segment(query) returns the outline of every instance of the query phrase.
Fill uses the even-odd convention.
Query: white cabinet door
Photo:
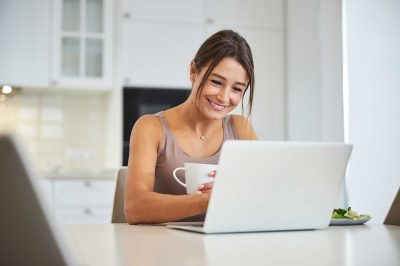
[[[124,0],[122,6],[123,14],[122,47],[122,71],[123,85],[128,86],[159,87],[164,88],[190,88],[189,71],[190,61],[193,59],[198,48],[204,39],[205,27],[205,16],[206,4],[204,0],[173,0],[169,1],[159,0]]]
[[[111,221],[111,217],[115,188],[115,181],[111,179],[107,180],[75,179],[71,180],[54,180],[53,183],[55,216],[63,223],[107,223]]]
[[[147,20],[169,22],[182,22],[186,23],[191,22],[204,22],[204,12],[205,0],[167,0],[169,1],[161,0],[123,0],[122,7],[125,19],[138,20]]]
[[[284,8],[282,0],[245,0],[247,1],[239,0],[209,0],[208,11],[208,20],[216,25],[225,25],[246,27],[267,28],[277,28],[282,29],[283,25],[283,12]]]
[[[90,224],[111,223],[111,208],[86,207],[78,208],[76,207],[70,208],[56,209],[55,214],[58,220],[65,224]]]
[[[114,193],[115,188],[113,179],[109,181],[87,180],[59,180],[54,182],[54,202],[57,207],[71,207],[100,206],[112,206],[113,199]]]
[[[172,23],[164,23],[135,21],[135,22],[123,22],[123,34],[122,38],[123,52],[122,64],[124,83],[125,86],[135,86],[177,88],[190,88],[189,69],[191,61],[194,57],[200,44],[202,43],[204,34],[204,27],[202,24]]]
[[[113,0],[53,0],[52,54],[51,85],[56,86],[72,88],[98,89],[102,90],[111,88],[113,84],[112,75],[113,69],[112,50],[113,38],[112,32],[113,22]]]
[[[41,87],[48,86],[49,82],[49,48],[50,34],[51,0],[0,0],[0,32],[1,36],[0,47],[0,84],[9,84],[17,86],[32,87]]]

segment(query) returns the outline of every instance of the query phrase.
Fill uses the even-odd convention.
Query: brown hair
[[[196,97],[198,97],[202,91],[205,83],[212,71],[221,60],[227,57],[234,59],[244,68],[247,74],[249,81],[244,91],[242,99],[249,88],[250,88],[248,111],[248,115],[250,115],[252,108],[254,93],[254,85],[255,81],[254,72],[254,66],[252,54],[250,47],[245,39],[240,35],[238,33],[231,30],[221,30],[208,38],[200,47],[194,59],[196,71],[200,71],[204,67],[209,64],[208,68],[203,77],[196,93]],[[244,108],[242,100],[242,112]]]

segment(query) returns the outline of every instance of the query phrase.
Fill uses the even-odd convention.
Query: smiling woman
[[[158,223],[182,220],[200,220],[204,218],[212,188],[211,183],[200,186],[196,194],[186,196],[186,191],[172,179],[172,173],[175,168],[180,167],[185,163],[217,164],[222,144],[229,139],[257,139],[256,134],[247,118],[240,115],[233,115],[229,114],[241,101],[248,90],[249,92],[249,110],[247,116],[251,113],[254,91],[254,66],[251,50],[246,40],[236,32],[229,30],[224,30],[216,33],[207,39],[202,45],[190,65],[190,78],[192,85],[191,94],[185,102],[177,106],[154,115],[146,115],[137,120],[132,130],[131,135],[125,198],[125,211],[126,219],[130,224],[143,223]],[[211,172],[209,176],[214,176],[216,172]]]

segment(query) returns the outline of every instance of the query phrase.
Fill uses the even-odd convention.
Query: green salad
[[[334,209],[332,215],[332,219],[352,219],[354,220],[359,219],[365,219],[372,218],[367,214],[362,214],[358,215],[356,211],[351,210],[351,207],[346,208],[348,209],[344,209],[338,208],[339,209]]]

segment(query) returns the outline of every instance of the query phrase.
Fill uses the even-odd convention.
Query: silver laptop
[[[205,233],[217,233],[290,230],[320,229],[325,228],[329,225],[332,211],[338,199],[340,187],[344,179],[346,168],[352,149],[352,145],[340,143],[280,142],[258,141],[226,141],[222,147],[218,169],[204,224],[185,225],[173,224],[167,224],[170,228],[187,230]]]
[[[37,183],[37,177],[33,175],[32,169],[26,162],[23,152],[15,139],[9,135],[0,134],[0,210],[1,214],[0,231],[0,244],[1,250],[0,265],[83,265],[81,258],[69,243],[68,235],[64,235],[62,231],[54,223],[53,219],[50,215]]]

